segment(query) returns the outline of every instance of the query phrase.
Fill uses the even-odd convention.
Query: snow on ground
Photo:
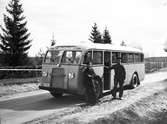
[[[104,101],[104,99],[108,99],[108,101],[94,106],[87,109],[85,109],[78,113],[76,113],[59,118],[59,120],[55,120],[50,122],[50,123],[65,122],[70,122],[74,120],[78,120],[79,123],[88,123],[93,122],[100,119],[101,118],[108,118],[111,114],[121,110],[132,105],[135,105],[138,101],[143,99],[145,98],[150,99],[149,97],[153,94],[162,90],[164,90],[165,87],[167,87],[167,85],[164,86],[164,84],[159,82],[159,83],[157,86],[156,83],[149,85],[151,84],[149,84],[145,86],[138,87],[137,89],[128,91],[126,92],[125,90],[124,99],[122,100],[117,100],[113,101],[109,99],[111,99],[111,96],[107,96],[107,98],[105,98],[101,101]],[[144,103],[138,110],[137,108],[136,111],[140,117],[144,117],[148,115],[147,112],[148,111],[141,111],[140,109],[146,109],[149,111],[147,107],[148,107],[144,102],[140,102],[143,103]],[[167,97],[166,100],[166,104],[165,104],[167,107]],[[151,110],[153,109],[151,108],[150,108]]]
[[[30,78],[28,79],[8,79],[0,80],[0,97],[7,95],[10,95],[18,93],[26,92],[35,91],[33,90],[38,90],[39,82],[39,78]]]
[[[131,124],[136,123],[138,124],[150,122],[156,124],[156,122],[155,118],[164,119],[166,118],[165,113],[167,113],[167,83],[166,78],[167,72],[163,73],[160,72],[146,75],[146,80],[143,82],[141,82],[141,85],[135,89],[131,90],[125,90],[123,100],[111,100],[111,95],[106,96],[101,99],[99,103],[93,106],[89,106],[84,103],[79,104],[70,108],[68,108],[68,111],[62,111],[56,112],[50,115],[42,117],[33,121],[27,122],[28,124],[35,123],[50,124],[61,123],[66,124],[71,123],[78,124],[78,123],[82,124],[86,123],[99,124],[104,123],[109,124],[107,123],[118,124]],[[166,120],[167,122],[167,117]]]

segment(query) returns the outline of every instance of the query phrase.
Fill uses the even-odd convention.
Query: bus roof
[[[58,50],[56,49],[60,50],[64,49],[69,50],[86,50],[84,51],[91,49],[106,50],[117,51],[132,52],[142,53],[142,50],[132,47],[127,46],[123,46],[110,44],[105,44],[95,43],[89,42],[91,43],[86,43],[74,44],[70,44],[56,45],[51,47],[51,50]]]

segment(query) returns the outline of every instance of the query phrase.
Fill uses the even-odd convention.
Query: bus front
[[[41,85],[38,87],[41,89],[50,91],[51,95],[56,96],[54,97],[60,96],[64,93],[72,93],[76,94],[80,93],[79,88],[80,90],[80,86],[78,82],[78,78],[81,58],[82,54],[82,52],[81,50],[69,49],[52,49],[47,51],[42,65],[42,76]]]

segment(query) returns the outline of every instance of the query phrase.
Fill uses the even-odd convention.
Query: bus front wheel
[[[100,78],[98,77],[96,77],[94,81],[94,89],[97,99],[102,97],[102,83]]]
[[[54,97],[62,97],[63,95],[63,93],[59,93],[51,92],[49,93]]]
[[[102,95],[102,89],[100,80],[97,78],[95,78],[90,81],[92,82],[88,82],[92,84],[88,86],[90,87],[86,87],[85,96],[86,103],[87,102],[91,104],[95,104]]]
[[[136,88],[139,84],[139,80],[137,74],[133,74],[131,82],[131,88]]]

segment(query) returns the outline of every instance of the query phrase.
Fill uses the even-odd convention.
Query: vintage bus
[[[83,43],[78,45],[58,45],[50,48],[46,53],[42,66],[42,79],[39,88],[44,90],[48,90],[54,97],[59,97],[66,93],[75,94],[83,96],[87,95],[84,85],[83,67],[87,66],[85,60],[85,55],[89,53],[91,56],[92,62],[91,66],[98,77],[98,88],[96,89],[99,97],[104,93],[109,91],[113,89],[114,83],[114,71],[112,70],[110,71],[104,68],[110,64],[112,67],[116,62],[118,57],[121,57],[121,63],[125,67],[126,73],[125,85],[129,85],[133,88],[137,87],[144,78],[145,72],[144,59],[144,55],[142,51],[138,49],[125,46],[119,46],[108,44],[97,44],[91,43],[87,44]]]

